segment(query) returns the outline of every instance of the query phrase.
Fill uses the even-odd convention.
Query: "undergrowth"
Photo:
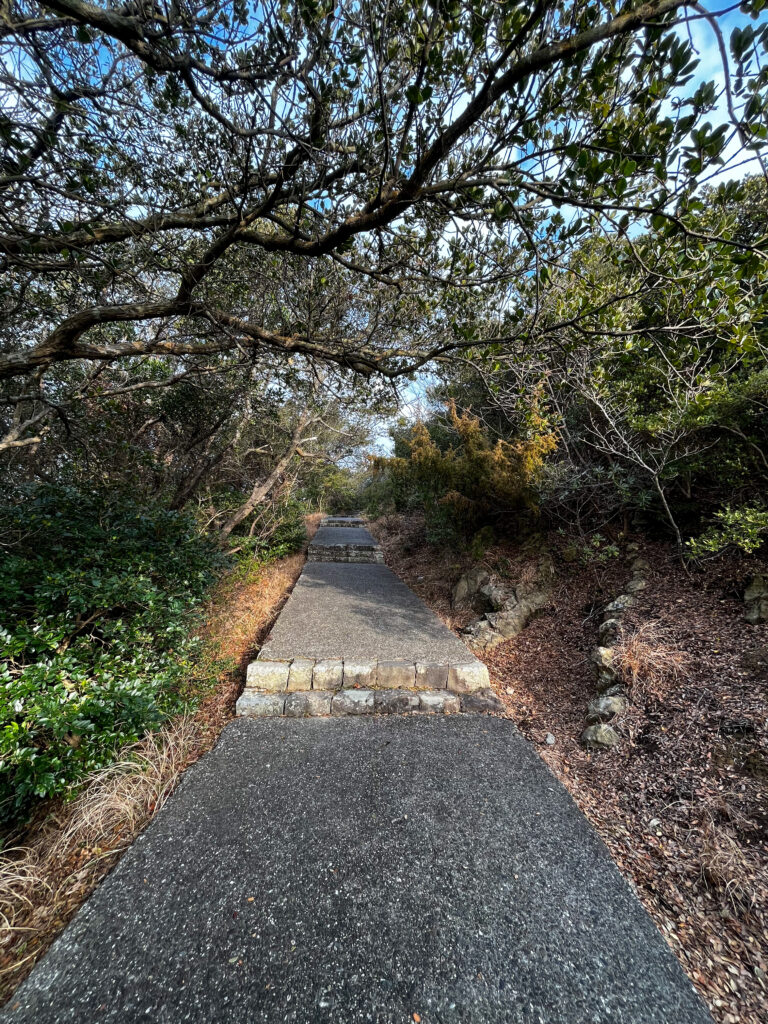
[[[43,799],[72,794],[85,777],[112,764],[121,749],[161,726],[170,716],[190,711],[220,667],[210,663],[199,629],[201,603],[211,585],[233,561],[201,533],[192,517],[114,493],[44,485],[0,507],[0,534],[5,551],[0,561],[0,822],[20,822]],[[295,514],[268,544],[255,542],[239,552],[235,574],[255,574],[268,561],[296,549],[304,538]]]

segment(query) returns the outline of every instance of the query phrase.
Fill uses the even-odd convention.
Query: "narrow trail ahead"
[[[301,578],[250,673],[238,712],[213,751],[190,769],[178,790],[16,993],[3,1020],[37,1022],[241,1022],[498,1024],[703,1024],[712,1020],[668,948],[573,801],[509,721],[471,712],[495,707],[485,668],[383,564],[375,542],[360,525],[338,520],[317,532]]]

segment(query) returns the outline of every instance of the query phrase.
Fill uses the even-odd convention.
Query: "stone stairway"
[[[237,704],[237,714],[252,717],[305,717],[405,713],[501,711],[502,705],[490,687],[487,669],[441,621],[384,565],[381,551],[360,517],[329,517],[322,522],[309,547],[307,564],[257,660],[249,664],[245,689]]]
[[[376,563],[383,564],[383,555],[379,546],[369,532],[363,526],[348,526],[338,521],[329,524],[324,520],[309,546],[307,557],[309,561],[343,562],[348,563]]]

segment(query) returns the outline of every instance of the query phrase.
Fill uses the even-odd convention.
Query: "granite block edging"
[[[445,689],[455,693],[466,694],[488,688],[490,684],[487,667],[476,658],[463,663],[412,662],[405,660],[372,661],[360,659],[316,659],[298,657],[284,660],[258,659],[248,665],[245,689],[277,693],[313,690],[336,690],[357,688],[434,690]]]
[[[288,693],[284,695],[245,690],[237,702],[237,716],[242,717],[334,717],[354,715],[417,713],[432,713],[455,714],[460,712],[495,711],[504,708],[489,688],[485,706],[479,707],[474,703],[469,703],[470,697],[477,698],[479,694],[461,695],[445,690],[425,690],[419,691],[392,689],[379,691],[370,689],[348,689],[337,691],[309,691]]]
[[[248,666],[246,687],[237,703],[237,716],[277,716],[300,717],[330,715],[440,711],[446,713],[481,711],[501,711],[503,707],[491,688],[486,666],[478,660],[457,664],[422,663],[403,661],[371,661],[344,659],[314,659],[299,657],[289,660],[257,660]]]
[[[357,564],[384,564],[384,556],[379,548],[351,546],[340,546],[308,548],[307,562],[337,562]]]

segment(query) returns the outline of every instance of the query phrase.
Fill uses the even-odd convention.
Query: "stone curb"
[[[366,564],[384,564],[383,554],[379,549],[337,545],[339,546],[316,548],[309,547],[307,555],[307,562],[328,562]]]
[[[366,714],[421,713],[435,713],[454,714],[464,710],[498,710],[496,706],[464,708],[465,698],[445,690],[429,690],[415,691],[394,689],[378,691],[370,689],[349,689],[336,692],[315,690],[282,694],[263,692],[246,689],[237,701],[236,712],[239,717],[336,717]]]
[[[273,693],[298,692],[313,690],[330,691],[360,689],[412,689],[418,691],[444,690],[463,695],[486,690],[491,686],[486,666],[477,659],[460,664],[418,663],[403,661],[372,661],[333,659],[316,660],[308,658],[298,657],[290,660],[257,660],[250,663],[247,670],[246,689]]]

